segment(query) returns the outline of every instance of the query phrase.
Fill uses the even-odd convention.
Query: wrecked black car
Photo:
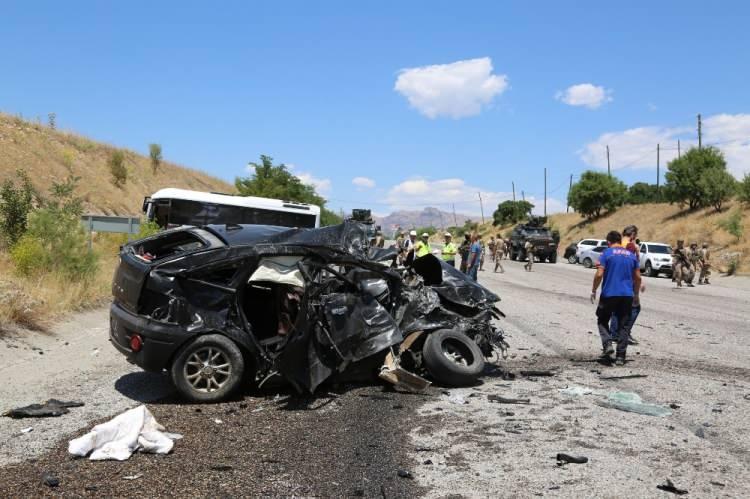
[[[340,225],[316,229],[291,229],[284,227],[252,225],[214,225],[173,229],[124,245],[113,281],[113,299],[110,316],[111,343],[132,362],[150,372],[168,370],[179,393],[193,402],[212,402],[226,398],[245,383],[262,383],[273,376],[281,376],[298,390],[312,392],[328,378],[366,359],[378,359],[380,378],[405,388],[420,389],[430,383],[423,376],[447,385],[458,386],[474,383],[484,368],[484,359],[506,349],[502,331],[491,322],[502,315],[494,305],[500,298],[431,254],[417,259],[405,267],[396,267],[397,249],[369,247],[365,226],[350,220]]]

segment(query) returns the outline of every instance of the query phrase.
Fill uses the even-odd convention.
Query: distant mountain
[[[407,230],[414,228],[433,226],[439,228],[457,225],[462,226],[466,220],[476,220],[477,217],[460,213],[456,213],[455,218],[456,223],[454,223],[454,216],[452,212],[443,211],[433,207],[427,207],[420,211],[400,210],[383,217],[374,217],[376,224],[381,225],[384,232],[388,233],[400,227]]]

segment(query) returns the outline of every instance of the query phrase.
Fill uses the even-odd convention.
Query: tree
[[[587,171],[582,174],[580,181],[573,185],[568,195],[568,204],[583,216],[589,218],[595,218],[600,216],[602,210],[612,211],[624,204],[627,194],[627,188],[623,182],[604,173]]]
[[[153,143],[149,145],[149,151],[151,163],[153,174],[156,174],[157,170],[160,165],[162,158],[162,149],[160,144]]]
[[[737,190],[737,182],[731,174],[724,169],[713,168],[705,171],[701,176],[699,184],[703,192],[702,204],[705,206],[713,206],[717,211],[721,211],[722,204],[731,198]]]
[[[121,188],[126,183],[128,174],[127,170],[124,163],[124,152],[115,149],[110,157],[109,162],[109,167],[112,178],[112,182],[116,187]]]
[[[643,182],[636,182],[628,188],[626,203],[635,205],[649,203],[655,203],[660,201],[659,192],[656,185]]]
[[[242,178],[236,178],[235,185],[240,195],[266,197],[316,205],[321,207],[321,225],[330,225],[342,222],[341,218],[325,207],[326,200],[318,194],[312,186],[303,183],[299,178],[292,174],[284,164],[274,165],[271,156],[260,155],[261,163],[249,163],[254,170],[254,174],[250,177]]]
[[[27,230],[28,221],[28,217],[33,207],[33,201],[35,196],[35,192],[28,176],[25,171],[18,169],[17,174],[19,182],[18,187],[11,179],[7,179],[0,187],[0,239],[4,240],[7,246],[13,246]]]
[[[745,174],[743,179],[740,183],[739,181],[737,187],[737,192],[739,200],[745,203],[750,204],[750,174]]]
[[[665,193],[671,203],[687,204],[691,210],[705,206],[720,207],[723,202],[730,197],[735,187],[730,185],[725,160],[721,151],[713,147],[700,148],[692,148],[679,158],[674,159],[668,163],[666,175]],[[719,183],[715,187],[713,183]]]
[[[516,201],[507,200],[499,204],[497,209],[493,214],[493,225],[497,226],[512,223],[516,223],[521,220],[528,217],[534,207],[534,205],[526,200]]]

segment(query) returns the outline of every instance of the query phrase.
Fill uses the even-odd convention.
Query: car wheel
[[[645,265],[644,274],[645,276],[650,277],[655,277],[655,276],[652,265],[650,261],[647,261]]]
[[[549,256],[549,263],[553,263],[552,264],[556,263],[557,259],[557,255],[558,254],[554,253]]]
[[[583,261],[583,266],[586,268],[592,268],[593,266],[593,262],[590,257],[586,257]]]
[[[450,330],[438,330],[429,334],[426,339],[422,351],[424,364],[429,374],[439,383],[450,386],[465,386],[474,384],[484,368],[484,358],[478,345],[470,338],[461,332]]]
[[[217,334],[210,334],[198,337],[180,350],[171,367],[171,376],[176,388],[181,395],[192,402],[209,403],[221,401],[229,396],[238,389],[243,379],[245,364],[242,353],[237,345],[227,337]]]
[[[568,256],[567,260],[569,264],[575,264],[578,262],[577,258],[575,254]]]

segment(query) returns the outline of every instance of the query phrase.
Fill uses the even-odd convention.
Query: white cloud
[[[314,187],[317,193],[324,196],[329,194],[332,187],[332,183],[330,179],[324,178],[320,178],[316,177],[309,173],[305,172],[295,172],[294,175],[298,177],[302,183]]]
[[[394,89],[408,99],[410,105],[426,116],[433,119],[443,115],[456,119],[479,114],[484,106],[488,105],[494,97],[503,93],[508,88],[508,79],[506,75],[493,75],[492,60],[488,57],[459,61],[448,64],[433,65],[403,69],[399,72]]]
[[[556,99],[561,101],[566,104],[573,106],[582,106],[591,109],[597,109],[603,104],[613,100],[611,96],[612,91],[601,86],[597,86],[590,83],[583,83],[570,86],[566,90],[557,92]]]
[[[588,165],[606,169],[606,146],[609,145],[612,170],[624,168],[656,168],[656,145],[661,144],[660,161],[663,166],[677,156],[677,140],[681,141],[682,151],[697,145],[695,126],[665,127],[649,126],[602,134],[597,140],[587,144],[579,152],[580,158]],[[750,114],[720,114],[707,117],[703,121],[703,144],[715,146],[724,153],[729,171],[739,178],[746,173],[750,173]]]
[[[357,186],[358,190],[375,188],[376,183],[373,179],[366,177],[356,177],[351,180],[353,185]]]

